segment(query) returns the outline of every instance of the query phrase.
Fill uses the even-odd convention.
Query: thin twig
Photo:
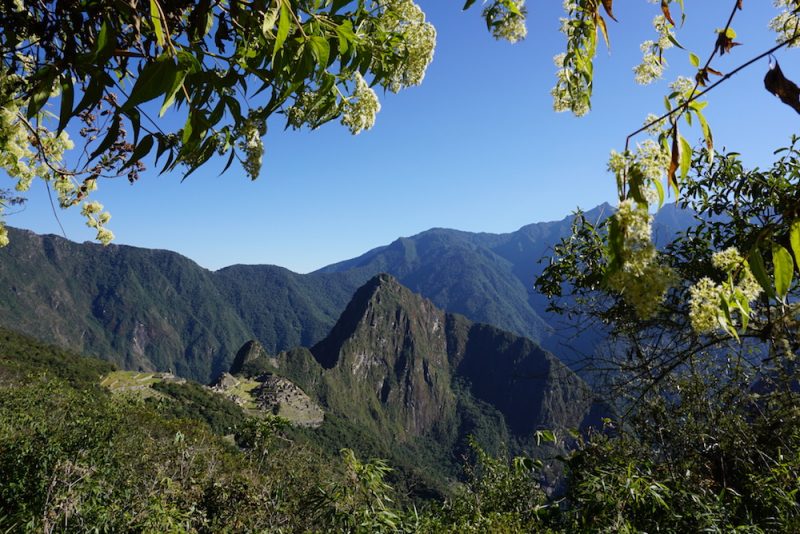
[[[688,109],[688,104],[706,93],[723,81],[754,61],[753,60],[729,73],[720,80],[719,80],[700,93],[695,93],[699,85],[699,80],[696,80],[692,92],[692,96],[680,106],[672,110],[635,131],[627,136],[625,146],[625,152],[628,152],[630,142],[631,138],[667,118],[669,118],[674,114],[680,112],[675,122],[680,118],[680,115]],[[739,7],[739,1],[735,0],[733,8],[725,26],[722,31],[723,34],[729,29],[732,22]],[[714,48],[705,63],[702,71],[706,71],[720,48],[715,44]],[[776,47],[773,51],[778,49]]]
[[[628,135],[626,142],[626,150],[627,152],[629,140],[636,135],[646,130],[652,126],[670,117],[680,111],[684,111],[688,104],[706,94],[720,84],[747,67],[791,43],[799,38],[800,34],[795,34],[794,36],[776,45],[770,49],[740,65],[733,70],[727,73],[721,78],[700,92],[695,94],[680,106],[651,121],[632,133]]]
[[[54,217],[61,230],[62,234],[65,239],[68,239],[65,231],[56,211],[52,196],[52,191],[49,184],[49,181],[45,180],[46,185],[48,193],[48,197]]]

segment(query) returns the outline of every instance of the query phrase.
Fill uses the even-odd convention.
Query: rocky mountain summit
[[[249,341],[238,353],[230,370],[237,380],[286,380],[316,400],[326,412],[339,415],[388,443],[404,443],[412,448],[432,441],[452,456],[469,435],[491,435],[500,443],[517,443],[527,449],[537,429],[564,430],[581,428],[597,420],[601,409],[588,386],[559,360],[528,339],[442,311],[429,300],[411,292],[390,275],[380,273],[357,291],[328,336],[310,348],[297,348],[271,356],[257,341]]]

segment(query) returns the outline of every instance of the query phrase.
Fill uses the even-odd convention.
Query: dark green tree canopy
[[[25,191],[34,177],[44,178],[57,190],[62,208],[82,203],[89,225],[98,229],[98,239],[107,243],[113,235],[103,227],[109,218],[100,204],[83,202],[102,177],[125,176],[133,183],[144,168],[143,159],[153,153],[163,173],[181,167],[186,176],[218,154],[227,158],[227,167],[237,159],[253,180],[260,173],[268,118],[277,113],[285,115],[288,126],[316,128],[337,118],[355,134],[371,127],[380,108],[376,87],[395,92],[421,83],[434,52],[436,31],[413,0],[298,0],[104,1],[79,0],[31,2],[21,0],[0,6],[0,101],[3,111],[0,121],[0,164],[17,182],[17,188]],[[488,26],[497,38],[521,39],[525,32],[523,10],[512,0],[492,0],[483,10]],[[80,133],[82,154],[68,164],[61,162],[65,151],[75,146],[64,132],[67,127]],[[170,121],[158,120],[170,112]],[[163,126],[182,123],[178,129]]]

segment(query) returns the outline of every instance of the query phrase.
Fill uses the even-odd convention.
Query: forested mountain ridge
[[[561,434],[598,423],[600,415],[609,413],[595,398],[590,388],[558,359],[529,340],[487,325],[474,323],[464,317],[442,311],[430,301],[410,291],[390,275],[380,274],[359,288],[328,336],[309,349],[300,347],[271,356],[255,341],[248,342],[239,352],[230,372],[243,380],[270,381],[275,376],[286,377],[323,406],[327,419],[337,417],[353,425],[375,445],[379,454],[426,485],[442,492],[459,471],[459,459],[469,451],[468,438],[473,435],[482,446],[499,454],[508,451],[536,455],[536,430],[553,430]],[[338,445],[359,448],[351,436]],[[318,432],[331,432],[328,420]]]
[[[309,274],[297,274],[281,267],[236,265],[212,272],[174,252],[113,245],[105,247],[90,243],[78,244],[53,235],[40,236],[28,231],[11,229],[11,244],[0,251],[0,323],[44,340],[106,359],[128,369],[169,371],[205,382],[229,367],[233,355],[244,339],[257,339],[271,353],[301,345],[310,346],[324,338],[356,289],[379,272],[389,272],[406,286],[432,300],[436,306],[478,322],[491,324],[555,348],[548,340],[553,331],[552,320],[545,313],[546,301],[532,289],[533,279],[542,268],[537,262],[570,228],[571,216],[561,221],[531,224],[509,234],[490,234],[434,229],[371,251],[355,259],[338,263]],[[589,218],[600,219],[612,210],[605,204],[589,212]]]
[[[167,251],[121,246],[104,247],[91,243],[77,244],[52,235],[40,236],[30,232],[10,229],[14,241],[0,252],[0,324],[40,339],[108,360],[124,368],[133,369],[171,371],[189,378],[205,378],[252,333],[214,283],[214,275],[183,256]]]

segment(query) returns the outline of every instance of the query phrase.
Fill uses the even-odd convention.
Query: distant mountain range
[[[326,336],[358,287],[382,271],[393,275],[405,286],[431,300],[439,308],[468,317],[471,321],[490,324],[555,349],[563,360],[572,359],[557,343],[555,321],[545,313],[546,300],[533,290],[533,281],[543,267],[537,263],[561,238],[569,235],[572,216],[559,221],[532,224],[508,234],[473,233],[443,229],[432,229],[305,275],[270,265],[237,265],[211,272],[175,252],[113,245],[104,247],[91,243],[78,244],[53,235],[40,236],[28,231],[9,229],[11,244],[0,250],[0,323],[33,336],[112,361],[127,369],[171,371],[182,376],[206,382],[228,369],[242,341],[256,338],[271,355],[295,346],[313,346]],[[667,236],[690,223],[691,216],[667,205],[659,214],[657,232]],[[589,219],[600,220],[614,211],[607,203],[587,212]]]

